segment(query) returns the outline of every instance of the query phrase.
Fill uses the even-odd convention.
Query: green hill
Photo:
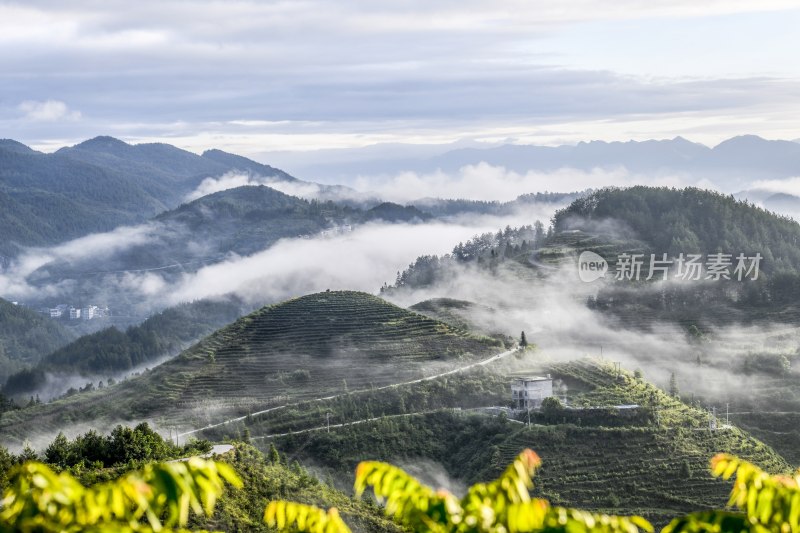
[[[374,296],[350,291],[332,291],[301,297],[259,310],[214,333],[179,356],[138,377],[113,386],[0,417],[0,432],[12,443],[34,437],[33,433],[54,433],[78,422],[88,423],[102,430],[119,421],[150,419],[157,425],[172,424],[186,429],[199,427],[272,406],[422,377],[434,371],[502,351],[500,341],[469,335],[448,325],[400,308]],[[31,428],[30,421],[36,419],[36,426]]]
[[[505,329],[501,326],[502,314],[493,308],[468,301],[449,298],[435,298],[420,302],[409,307],[413,311],[447,323],[459,328],[495,337],[505,338],[506,342],[512,341],[501,332]]]
[[[582,230],[588,233],[635,239],[645,242],[652,253],[666,253],[674,257],[681,253],[697,253],[708,254],[716,252],[753,254],[759,252],[764,257],[761,267],[765,272],[800,271],[800,249],[797,245],[800,234],[800,224],[789,218],[771,213],[750,203],[711,191],[694,188],[677,189],[637,186],[625,189],[604,189],[578,199],[554,216],[554,228],[557,232],[571,230]]]
[[[346,485],[352,478],[352,467],[366,458],[385,460],[412,468],[429,480],[451,477],[455,485],[493,479],[512,458],[526,447],[536,451],[544,462],[535,491],[559,504],[620,513],[640,513],[660,523],[681,512],[724,506],[730,487],[708,476],[708,459],[722,450],[747,458],[775,473],[792,470],[785,460],[769,447],[736,427],[709,430],[707,413],[683,403],[624,370],[619,377],[612,365],[592,360],[562,364],[546,364],[536,372],[551,372],[557,383],[568,384],[569,409],[561,408],[534,413],[533,426],[501,416],[490,416],[481,411],[453,410],[460,402],[456,390],[460,388],[450,377],[435,393],[452,408],[418,414],[412,408],[402,417],[398,402],[371,421],[285,436],[261,440],[257,431],[250,431],[260,447],[273,441],[284,452],[323,469]],[[481,381],[508,399],[509,375],[503,381],[486,374]],[[642,416],[634,416],[615,406],[636,404]],[[438,473],[432,462],[445,469]],[[484,393],[490,403],[493,393]],[[319,406],[324,411],[336,405]],[[409,389],[409,397],[417,396]]]
[[[8,375],[26,366],[34,364],[47,354],[69,343],[75,337],[58,323],[36,312],[21,306],[15,305],[0,298],[0,381],[4,382]]]

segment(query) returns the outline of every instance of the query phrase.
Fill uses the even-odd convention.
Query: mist
[[[623,167],[615,169],[594,169],[590,171],[566,168],[551,172],[530,171],[523,174],[498,166],[482,163],[461,167],[457,173],[448,173],[440,170],[432,173],[402,172],[394,175],[360,176],[354,180],[353,187],[363,193],[370,192],[389,201],[405,203],[426,197],[451,198],[491,201],[509,201],[524,193],[538,191],[563,192],[610,186],[622,187],[636,185],[681,187],[691,185],[714,188],[710,182],[679,174],[647,175],[631,173]]]
[[[550,218],[557,206],[543,205],[537,209],[526,210],[507,217],[485,216],[472,217],[470,221],[459,219],[457,223],[437,222],[418,224],[397,224],[371,223],[356,227],[352,231],[306,239],[298,238],[281,240],[262,252],[246,257],[234,257],[183,276],[169,292],[168,304],[172,304],[207,297],[233,293],[248,301],[278,301],[294,296],[327,290],[341,289],[358,290],[374,293],[386,282],[393,283],[398,271],[403,270],[420,255],[449,253],[458,242],[465,241],[479,233],[494,232],[507,225],[516,226]]]
[[[737,366],[748,353],[795,353],[800,345],[800,331],[795,326],[779,324],[751,326],[733,323],[706,331],[707,342],[699,344],[692,341],[684,328],[672,323],[653,323],[631,322],[587,307],[587,299],[600,291],[610,280],[585,283],[578,278],[577,261],[567,260],[557,268],[547,271],[543,278],[520,279],[518,272],[505,271],[502,265],[495,274],[470,266],[457,265],[436,285],[421,289],[404,289],[389,292],[386,297],[398,305],[407,306],[432,298],[451,298],[474,302],[481,305],[462,316],[478,330],[505,334],[517,339],[524,330],[529,341],[538,347],[532,363],[537,369],[550,364],[591,357],[620,362],[623,368],[643,370],[646,380],[667,389],[671,373],[675,374],[682,391],[722,405],[727,401],[751,400],[753,390],[766,385],[771,379],[763,375],[744,375]],[[653,283],[637,290],[661,291],[670,281]]]

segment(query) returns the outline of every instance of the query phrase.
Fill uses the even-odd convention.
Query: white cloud
[[[320,187],[312,183],[299,183],[284,181],[276,177],[268,177],[233,171],[216,178],[212,177],[205,178],[196,189],[186,196],[185,201],[189,202],[207,195],[243,186],[257,186],[262,185],[267,186],[289,195],[307,198],[316,198],[320,192]]]
[[[62,120],[78,120],[82,117],[80,111],[71,111],[64,102],[56,100],[37,101],[27,100],[21,103],[17,108],[24,113],[24,117],[29,120],[38,121],[50,122]]]
[[[553,172],[530,172],[522,174],[497,166],[482,163],[462,167],[457,174],[438,172],[423,174],[412,172],[403,172],[390,177],[358,177],[353,186],[363,192],[372,192],[386,200],[402,203],[426,197],[506,201],[512,200],[523,193],[547,191],[569,192],[608,186],[629,186],[639,184],[658,186],[680,186],[693,185],[698,182],[687,177],[672,174],[660,176],[648,176],[633,174],[622,168],[609,170],[597,169],[586,171],[566,168]]]
[[[532,223],[539,219],[546,223],[556,206],[548,205],[507,217],[474,217],[460,224],[433,223],[413,225],[397,224],[369,224],[355,228],[352,232],[332,236],[307,239],[284,239],[262,252],[246,257],[235,257],[187,275],[169,292],[169,304],[234,293],[254,302],[277,301],[304,294],[332,289],[344,289],[374,292],[385,282],[393,282],[398,270],[403,270],[420,255],[449,253],[454,245],[479,233],[494,231],[506,225],[518,226]]]
[[[28,278],[42,267],[52,262],[69,262],[87,260],[102,260],[127,249],[153,241],[163,229],[158,224],[145,224],[137,226],[121,226],[109,232],[92,234],[48,248],[30,248],[14,259],[6,269],[0,269],[0,295],[22,297],[26,298],[47,295],[55,295],[71,287],[69,279],[57,285],[47,285],[40,287],[31,284]],[[152,277],[147,277],[147,286],[153,293],[156,289]]]
[[[750,189],[770,192],[773,193],[780,193],[792,195],[800,197],[800,177],[791,177],[793,178],[774,180],[761,180],[755,181],[751,184]]]

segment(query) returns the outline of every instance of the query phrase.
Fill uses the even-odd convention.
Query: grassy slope
[[[408,311],[366,294],[347,291],[333,291],[306,296],[261,309],[218,331],[175,358],[140,377],[106,389],[83,394],[21,412],[4,414],[0,421],[0,431],[11,443],[31,435],[30,420],[36,420],[36,432],[53,432],[79,422],[90,422],[100,430],[117,421],[148,419],[193,428],[272,405],[344,392],[345,381],[350,391],[424,376],[435,368],[449,368],[454,363],[501,351],[497,341],[471,336],[450,326]]]
[[[350,473],[359,460],[373,458],[413,465],[424,459],[441,463],[449,476],[468,483],[492,478],[524,447],[532,448],[542,456],[544,463],[537,490],[557,503],[624,513],[642,513],[660,523],[678,513],[724,505],[729,486],[712,479],[707,473],[708,460],[716,452],[727,451],[749,459],[772,471],[786,471],[791,469],[785,460],[770,448],[737,428],[708,432],[706,414],[673,399],[654,387],[627,374],[617,381],[612,370],[603,364],[582,362],[549,367],[554,376],[570,384],[571,402],[593,406],[635,403],[659,410],[661,425],[651,424],[613,428],[596,425],[587,413],[580,424],[535,425],[529,428],[517,422],[461,411],[443,411],[405,417],[394,417],[325,432],[321,431],[277,438],[277,446],[292,456],[329,469],[342,479],[352,479]]]

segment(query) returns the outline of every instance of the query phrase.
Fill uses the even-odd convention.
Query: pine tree
[[[671,373],[669,388],[669,395],[675,398],[678,398],[680,394],[678,388],[676,376],[674,372]]]
[[[525,348],[528,346],[528,342],[524,331],[521,332],[520,343],[520,347]]]
[[[281,462],[280,455],[277,449],[274,444],[275,443],[270,443],[269,451],[268,456],[270,461],[273,465],[277,465]]]

